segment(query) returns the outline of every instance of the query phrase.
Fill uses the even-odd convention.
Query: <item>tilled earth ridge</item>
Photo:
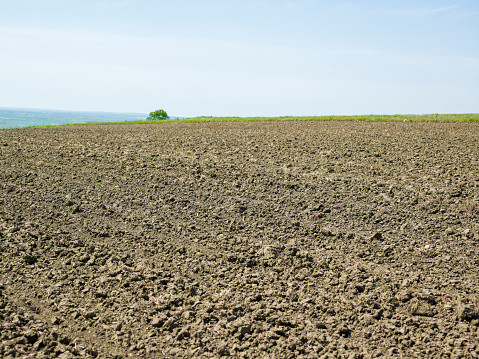
[[[279,358],[368,358],[372,357],[477,358],[479,354],[479,125],[468,123],[246,122],[240,123],[80,126],[53,128],[0,130],[0,357],[43,358],[99,357],[108,358],[218,357],[223,356]]]

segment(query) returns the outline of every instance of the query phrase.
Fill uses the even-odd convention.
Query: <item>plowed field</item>
[[[0,358],[48,358],[59,357],[140,358],[236,356],[250,358],[368,358],[372,357],[445,358],[479,358],[479,125],[471,123],[279,122],[262,122],[141,125],[99,125],[28,129],[0,130]]]

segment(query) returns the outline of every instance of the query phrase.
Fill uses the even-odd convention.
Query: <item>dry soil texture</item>
[[[109,358],[217,357],[221,356],[287,358],[454,357],[478,358],[479,346],[479,211],[479,125],[452,123],[256,122],[246,123],[81,126],[0,131],[0,358],[96,357]]]

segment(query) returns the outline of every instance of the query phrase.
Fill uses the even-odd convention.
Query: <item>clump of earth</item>
[[[70,127],[0,130],[0,358],[62,358],[87,357],[112,358],[215,357],[276,358],[479,357],[479,125],[471,123],[280,122],[267,122],[74,126]]]

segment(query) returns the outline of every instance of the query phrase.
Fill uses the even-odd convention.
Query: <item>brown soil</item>
[[[81,126],[57,128],[0,130],[0,357],[42,358],[78,356],[108,358],[217,357],[222,356],[288,358],[304,357],[341,358],[398,357],[479,357],[479,170],[479,125],[462,123],[255,122],[239,123]]]

